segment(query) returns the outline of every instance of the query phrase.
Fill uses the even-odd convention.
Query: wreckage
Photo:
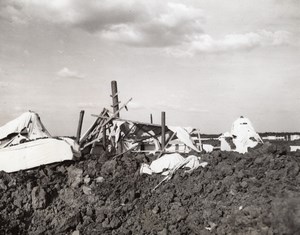
[[[95,154],[99,153],[99,148],[111,150],[114,149],[120,154],[130,151],[135,152],[141,152],[150,154],[161,153],[161,152],[168,153],[178,152],[179,153],[187,153],[193,151],[200,153],[202,150],[200,135],[195,139],[190,135],[197,129],[193,128],[188,128],[169,126],[165,126],[165,132],[166,144],[162,145],[162,126],[159,125],[115,118],[113,115],[109,115],[109,111],[105,108],[99,116],[98,114],[96,121],[82,137],[79,143],[82,151],[92,153],[90,154]]]
[[[199,129],[188,127],[182,127],[166,125],[165,120],[165,113],[162,111],[162,120],[161,124],[152,124],[152,114],[150,123],[122,119],[119,114],[122,109],[127,109],[127,105],[133,99],[130,99],[119,108],[118,93],[115,80],[112,85],[113,113],[106,108],[98,115],[93,115],[96,119],[92,126],[81,136],[81,131],[84,113],[84,111],[80,111],[80,116],[76,139],[66,138],[55,138],[51,136],[41,121],[37,113],[30,111],[23,114],[16,119],[8,123],[0,128],[0,169],[9,172],[28,169],[42,165],[57,162],[74,159],[76,156],[89,154],[96,155],[100,155],[105,151],[112,153],[116,157],[128,152],[136,152],[154,156],[152,160],[164,159],[164,165],[172,165],[169,160],[180,160],[174,168],[175,170],[178,166],[188,165],[186,159],[192,160],[198,167],[201,163],[201,159],[192,155],[205,152],[211,152],[219,149],[223,151],[235,151],[241,153],[245,153],[251,148],[263,143],[262,139],[254,129],[250,120],[241,116],[233,124],[230,132],[224,132],[218,139],[220,146],[202,143]],[[157,172],[149,166],[143,165],[141,169],[146,170],[142,173]],[[181,154],[186,157],[190,155],[190,158],[172,158],[172,153]],[[171,172],[173,168],[167,167]]]
[[[72,160],[74,156],[79,156],[79,148],[75,141],[69,138],[53,138],[42,123],[38,114],[34,112],[28,111],[0,128],[0,170],[7,172],[13,172],[33,168],[38,166],[66,160]]]
[[[241,117],[234,121],[232,125],[231,132],[226,132],[222,134],[219,138],[219,139],[221,143],[221,150],[224,151],[235,151],[241,153],[246,153],[248,150],[248,148],[253,148],[259,144],[263,144],[263,141],[259,135],[255,130],[251,122],[248,118],[241,116]]]

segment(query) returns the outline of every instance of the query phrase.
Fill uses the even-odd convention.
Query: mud
[[[101,157],[86,156],[81,161],[73,162],[66,162],[54,165],[43,166],[33,170],[20,172],[12,174],[0,173],[0,234],[162,234],[297,234],[300,230],[300,152],[289,153],[286,147],[267,143],[244,155],[236,153],[215,151],[210,154],[201,154],[202,158],[210,163],[206,168],[200,168],[189,174],[180,169],[170,181],[164,183],[154,191],[152,189],[162,180],[162,176],[156,175],[139,175],[140,163],[152,161],[150,156],[128,154],[115,159],[107,153],[103,153]]]

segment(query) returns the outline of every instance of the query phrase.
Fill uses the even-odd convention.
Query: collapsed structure
[[[246,153],[248,150],[248,148],[253,148],[259,144],[260,143],[264,143],[259,135],[255,130],[252,124],[249,119],[242,116],[241,117],[234,121],[232,125],[231,132],[226,132],[222,134],[219,138],[219,139],[221,143],[221,150],[224,151],[235,151],[241,153]]]
[[[78,155],[79,153],[78,145],[70,138],[53,138],[42,123],[38,114],[34,112],[30,111],[24,113],[20,116],[0,128],[0,170],[7,172],[13,172],[28,169],[42,165],[67,160],[72,160],[74,155]]]
[[[120,154],[128,151],[149,153],[153,153],[161,152],[168,153],[172,152],[187,153],[191,151],[200,152],[202,151],[200,135],[195,139],[190,136],[196,128],[187,128],[170,126],[166,126],[165,132],[166,144],[162,147],[162,126],[159,125],[115,118],[114,115],[110,115],[108,110],[105,108],[97,118],[95,122],[82,137],[80,140],[80,146],[82,151],[97,154],[99,148],[107,149],[109,150],[114,149]]]

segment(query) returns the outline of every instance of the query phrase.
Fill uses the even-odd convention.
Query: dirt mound
[[[143,155],[125,155],[115,159],[106,153],[98,158],[94,156],[86,156],[83,160],[76,162],[67,162],[13,174],[0,173],[0,234],[7,234],[162,234],[296,234],[300,229],[300,173],[300,153],[288,153],[284,147],[266,144],[244,155],[236,153],[215,151],[210,154],[200,155],[210,164],[205,168],[200,168],[189,174],[180,169],[170,181],[164,183],[153,192],[153,188],[162,180],[162,176],[156,175],[139,175],[139,168],[141,163],[150,161]]]

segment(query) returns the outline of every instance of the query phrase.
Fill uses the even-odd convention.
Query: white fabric
[[[207,144],[203,144],[202,147],[206,152],[212,152],[214,148],[213,145]]]
[[[294,134],[290,136],[290,139],[291,141],[298,140],[300,139],[300,135],[296,134]]]
[[[180,154],[176,153],[172,154],[166,154],[162,156],[162,157],[158,159],[153,161],[150,165],[144,163],[141,167],[140,172],[140,174],[145,174],[160,173],[163,175],[173,174],[176,170],[183,167],[188,168],[189,168],[188,172],[190,172],[196,169],[201,166],[204,167],[207,165],[207,162],[200,162],[201,158],[194,155],[191,155],[186,158],[183,158]]]
[[[290,146],[290,151],[292,152],[296,152],[294,151],[300,150],[300,146]]]
[[[260,137],[256,132],[253,127],[252,124],[248,118],[241,117],[234,121],[234,122],[232,126],[231,133],[230,133],[233,138],[233,142],[237,148],[233,150],[236,151],[240,153],[246,153],[248,150],[248,148],[252,148],[256,146],[259,143],[263,143],[262,139]],[[224,142],[221,137],[221,150],[225,150],[229,149],[231,150],[230,146],[225,141],[226,141],[223,137]],[[227,138],[228,136],[223,135]]]
[[[231,151],[231,147],[229,143],[227,142],[227,138],[231,138],[231,139],[233,138],[231,134],[228,132],[226,132],[222,134],[218,139],[220,140],[221,144],[220,148],[222,152],[223,151]]]
[[[41,122],[39,116],[35,113],[30,111],[25,113],[24,113],[20,116],[4,125],[4,126],[0,127],[0,140],[2,143],[0,143],[0,148],[6,146],[8,146],[7,142],[3,145],[3,139],[5,139],[9,137],[9,135],[14,134],[19,134],[23,136],[24,136],[30,140],[32,140],[40,138],[51,137],[49,133],[45,128]],[[18,144],[16,140],[15,140],[11,142],[14,144]]]
[[[197,152],[201,152],[200,151],[194,144],[192,139],[191,138],[189,130],[184,129],[186,128],[180,127],[168,126],[168,127],[172,132],[176,133],[177,138],[186,145]]]
[[[45,139],[40,139],[13,146],[0,149],[0,170],[7,172],[13,172],[28,169],[42,165],[67,160],[71,160],[73,157],[73,153],[70,145],[65,141],[56,139],[49,138]]]
[[[140,170],[140,174],[147,174],[152,175],[153,172],[148,164],[144,163],[142,163],[141,166]]]
[[[115,144],[116,146],[121,136],[121,127],[125,122],[126,121],[114,120],[113,123],[112,127],[110,129],[110,134],[108,138],[111,139],[113,136],[115,139]]]
[[[221,138],[219,139],[221,143],[221,148],[220,146],[221,151],[231,151],[231,148],[229,144],[225,138]]]
[[[150,169],[155,173],[160,173],[164,171],[165,170],[172,169],[178,164],[179,164],[184,161],[184,159],[181,155],[177,153],[172,153],[174,154],[166,154],[162,156],[158,159],[153,161],[150,165]]]
[[[233,138],[233,141],[236,146],[236,151],[242,153],[244,153],[248,151],[248,147],[251,148],[255,147],[258,143],[262,143],[263,142],[259,135],[258,135],[254,129],[252,124],[249,119],[242,117],[240,117],[234,122],[232,126],[231,133],[234,136],[237,138]],[[254,137],[254,140],[249,139]]]
[[[68,137],[59,137],[59,139],[61,139],[65,141],[65,142],[69,144],[74,152],[78,152],[80,151],[80,147],[79,145],[75,140]]]
[[[194,169],[198,168],[200,164],[199,159],[198,157],[194,155],[192,155],[188,156],[186,159],[185,157],[184,163],[185,167],[192,169]]]

